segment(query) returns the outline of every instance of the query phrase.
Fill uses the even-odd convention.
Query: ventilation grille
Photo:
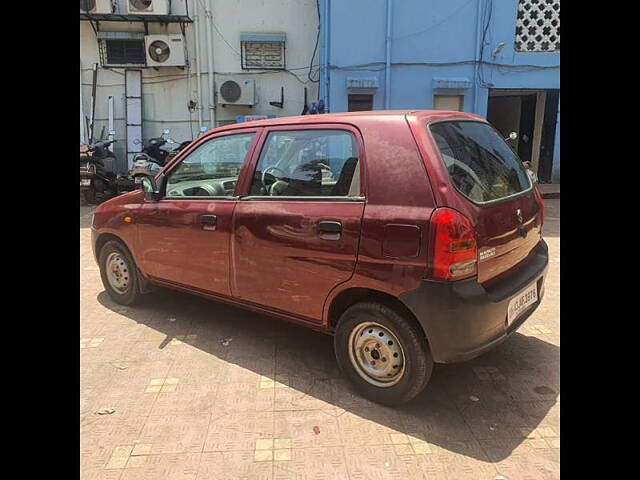
[[[221,85],[220,90],[220,94],[226,103],[234,103],[238,101],[242,93],[241,88],[237,82],[231,80],[227,80]]]
[[[90,12],[95,9],[96,5],[96,1],[94,0],[80,0],[80,10],[84,11],[85,12]]]
[[[560,0],[520,0],[518,7],[515,42],[515,50],[521,52],[535,52],[556,51],[560,50]]]
[[[170,55],[170,50],[169,45],[165,42],[161,40],[155,40],[149,45],[148,49],[148,53],[151,58],[156,62],[161,63],[165,62],[169,59]]]
[[[153,4],[153,0],[129,0],[130,10],[131,11],[141,11],[150,10]]]

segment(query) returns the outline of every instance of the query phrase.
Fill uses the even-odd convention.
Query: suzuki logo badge
[[[523,218],[522,213],[520,209],[517,209],[516,211],[516,215],[519,222],[520,223],[522,224],[523,222]]]

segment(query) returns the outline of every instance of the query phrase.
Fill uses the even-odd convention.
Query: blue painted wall
[[[392,0],[390,89],[389,109],[418,108],[423,109],[433,108],[434,93],[464,94],[464,110],[486,116],[489,88],[560,89],[559,71],[560,57],[559,52],[515,52],[514,43],[518,0]],[[347,79],[359,78],[376,81],[378,86],[369,92],[374,93],[374,109],[384,109],[385,95],[385,66],[387,18],[387,0],[320,0],[321,16],[321,95],[331,112],[347,111]],[[434,92],[434,78],[466,78],[470,83],[469,87],[459,91],[445,92]],[[484,25],[479,25],[479,16],[493,1],[493,10],[482,48],[482,63],[478,63],[478,76],[474,75],[474,65],[479,55],[479,41]],[[560,145],[559,114],[554,153],[554,180],[559,181]],[[505,42],[502,49],[494,58],[492,54],[500,42]]]

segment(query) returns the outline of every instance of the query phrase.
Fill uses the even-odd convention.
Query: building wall
[[[433,108],[434,86],[434,79],[468,79],[470,86],[454,93],[464,93],[464,110],[486,116],[489,88],[548,89],[559,89],[559,52],[515,52],[515,35],[518,0],[392,0],[391,31],[391,69],[389,95],[389,109],[425,109]],[[328,100],[329,111],[336,112],[347,110],[347,79],[359,78],[377,81],[374,98],[374,109],[383,109],[385,94],[385,67],[387,16],[387,0],[320,0],[322,17],[329,20],[324,26],[321,48],[323,56],[328,49],[328,68],[322,68],[329,76],[329,89],[321,82],[321,96]],[[477,78],[474,73],[474,65],[484,25],[478,23],[484,9],[492,5],[493,9],[482,50],[482,61]],[[554,176],[559,177],[559,126],[557,127],[554,161]],[[493,56],[493,52],[502,41],[503,48]]]
[[[221,74],[231,74],[256,80],[256,105],[252,108],[244,106],[223,107],[216,105],[214,96],[208,90],[207,73],[207,43],[206,24],[203,7],[209,0],[189,0],[188,9],[191,19],[197,18],[200,30],[201,82],[202,99],[197,99],[195,37],[195,24],[186,24],[185,36],[190,67],[183,69],[167,67],[156,70],[152,68],[143,68],[143,139],[161,135],[163,129],[170,128],[172,137],[180,141],[198,136],[198,110],[191,112],[186,108],[190,99],[202,105],[203,124],[211,128],[208,105],[214,104],[215,122],[235,121],[237,115],[266,115],[287,116],[300,114],[303,108],[304,86],[308,88],[309,101],[317,99],[317,83],[310,82],[307,77],[309,64],[316,40],[318,18],[315,0],[211,0],[214,26],[211,32],[214,80]],[[286,66],[289,71],[274,71],[263,73],[242,70],[240,59],[240,33],[247,32],[264,33],[286,32]],[[116,138],[115,153],[124,156],[125,138],[124,69],[108,69],[99,67],[96,101],[96,136],[107,123],[108,114],[107,97],[113,95]],[[81,86],[85,116],[89,116],[93,64],[100,61],[96,36],[88,21],[80,21],[80,36]],[[143,23],[100,22],[100,31],[128,31],[145,32]],[[149,34],[180,33],[179,24],[164,25],[149,23]],[[186,10],[182,0],[172,0],[173,14],[184,14]],[[270,101],[280,101],[280,87],[284,87],[285,100],[283,109],[269,105]],[[126,11],[126,0],[118,0],[121,13]]]

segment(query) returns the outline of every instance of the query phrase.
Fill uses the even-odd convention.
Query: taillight
[[[436,209],[431,218],[431,222],[433,234],[431,240],[430,274],[432,278],[442,280],[456,280],[473,276],[477,273],[477,244],[474,229],[469,219],[457,211],[449,208],[444,207]]]
[[[535,186],[534,189],[534,194],[539,207],[539,221],[540,231],[542,234],[542,229],[544,222],[544,204],[542,196],[537,186]]]

